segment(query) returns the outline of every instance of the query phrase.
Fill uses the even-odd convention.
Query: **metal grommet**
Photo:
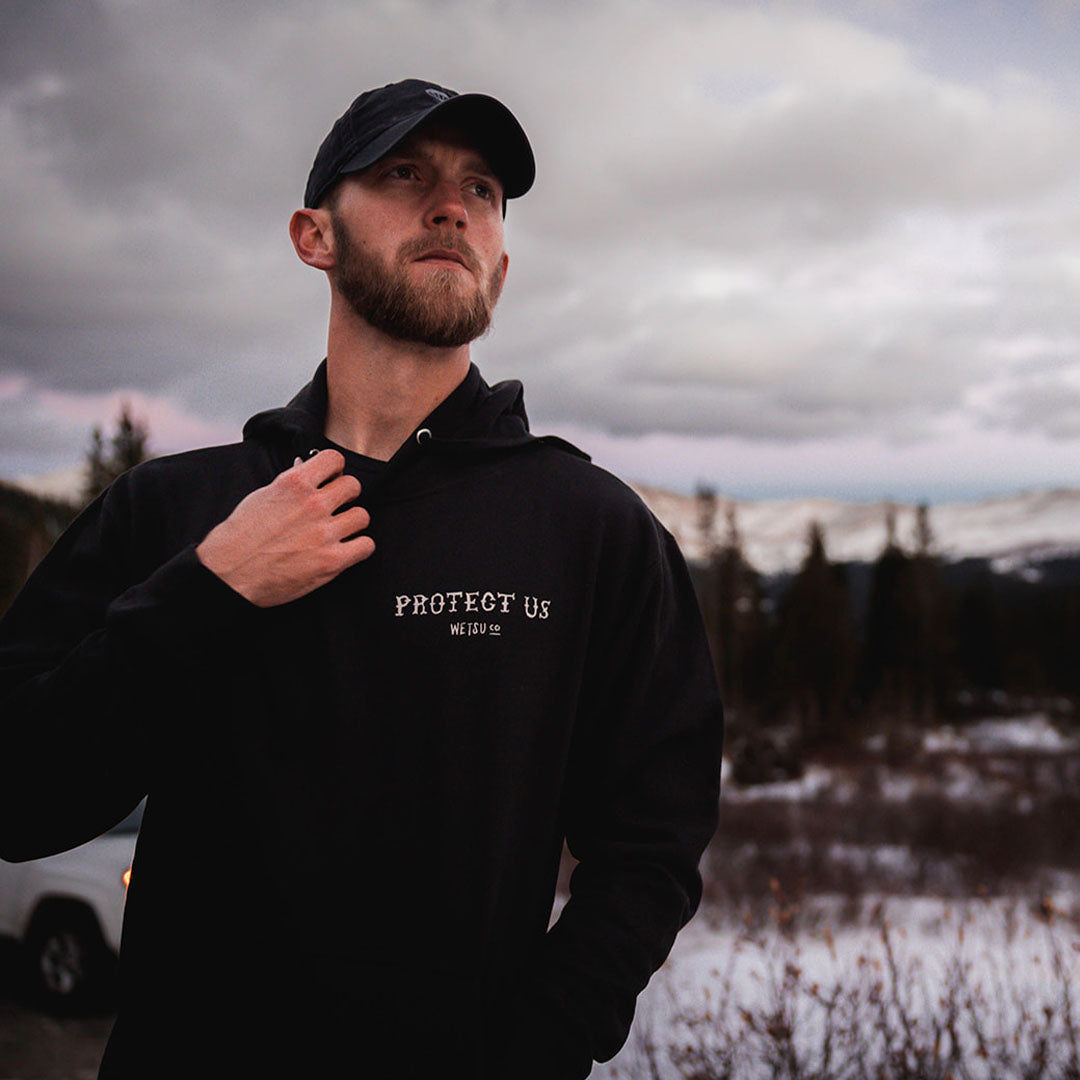
[[[317,448],[310,448],[307,455],[309,459],[317,455],[321,451]]]
[[[416,440],[419,445],[422,445],[432,437],[432,432],[427,428],[420,428],[416,434]]]

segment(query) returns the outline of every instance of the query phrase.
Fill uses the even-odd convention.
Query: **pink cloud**
[[[187,411],[167,397],[153,396],[131,389],[118,389],[105,394],[77,394],[63,391],[43,390],[37,394],[41,409],[65,426],[90,428],[97,425],[107,432],[111,430],[126,405],[135,418],[146,425],[149,431],[151,448],[154,453],[166,453],[184,449],[233,441],[239,436],[235,422],[219,418],[206,418]],[[0,383],[0,396],[4,385]]]
[[[0,375],[0,400],[4,400],[21,396],[25,391],[29,383],[28,379],[24,376],[20,375]]]

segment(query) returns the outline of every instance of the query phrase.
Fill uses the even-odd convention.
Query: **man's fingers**
[[[335,576],[351,566],[369,557],[375,551],[375,541],[365,533],[356,533],[355,528],[351,533],[344,536],[334,546],[332,557],[334,565],[331,576]]]
[[[353,565],[369,557],[375,551],[375,544],[372,538],[365,534],[342,541],[341,547],[347,558],[347,565]]]
[[[322,504],[330,513],[359,497],[361,490],[360,480],[343,472],[345,461],[341,453],[332,449],[326,449],[303,461],[297,456],[292,467],[281,475],[299,490],[314,488],[319,491]]]
[[[344,541],[367,528],[370,524],[370,515],[363,507],[352,507],[339,513],[334,516],[334,523],[338,537]]]
[[[312,456],[297,467],[298,473],[318,487],[343,471],[345,464],[345,458],[339,451],[327,448]]]
[[[335,477],[323,485],[320,489],[320,494],[331,511],[336,511],[341,507],[359,497],[361,490],[361,484],[358,479],[348,474],[342,474]]]

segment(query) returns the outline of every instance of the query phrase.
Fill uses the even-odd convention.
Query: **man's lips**
[[[429,249],[414,259],[414,261],[421,262],[433,261],[436,262],[449,262],[454,263],[470,270],[470,268],[465,258],[459,253],[450,249]]]

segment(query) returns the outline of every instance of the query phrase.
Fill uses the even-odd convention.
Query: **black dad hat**
[[[459,123],[476,137],[477,146],[484,154],[502,185],[506,199],[521,196],[529,190],[535,177],[535,164],[528,138],[513,114],[495,98],[481,94],[462,94],[423,80],[408,79],[362,93],[336,122],[318,150],[305,188],[304,207],[315,208],[341,176],[367,168],[385,155],[416,126],[433,115]]]

